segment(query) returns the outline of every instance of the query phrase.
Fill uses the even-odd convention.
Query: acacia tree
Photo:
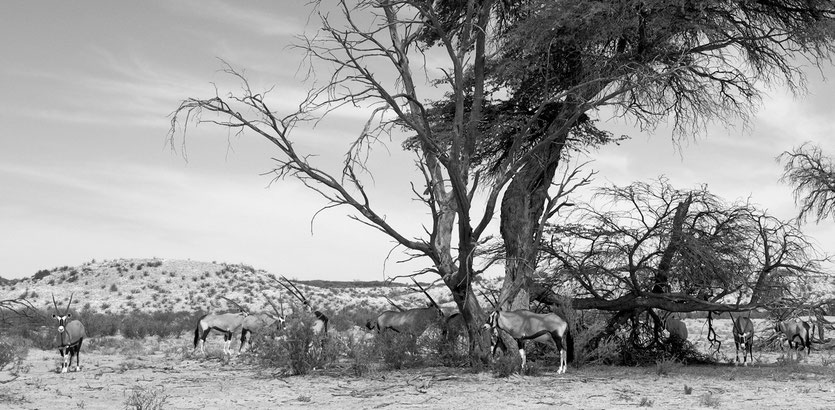
[[[321,28],[319,36],[304,38],[302,46],[311,64],[311,72],[320,73],[330,67],[324,86],[313,89],[295,112],[278,114],[270,105],[269,93],[252,90],[247,80],[239,71],[227,66],[225,71],[243,84],[240,92],[184,100],[173,114],[170,135],[172,146],[183,123],[187,128],[190,118],[251,134],[271,142],[277,150],[275,178],[296,178],[331,202],[326,207],[349,206],[358,212],[353,218],[374,228],[389,236],[415,256],[430,259],[432,268],[426,270],[437,273],[451,293],[468,326],[472,361],[486,361],[490,336],[479,331],[485,318],[470,285],[479,273],[474,267],[474,255],[480,238],[492,218],[499,190],[488,186],[480,214],[473,214],[473,198],[480,188],[479,179],[472,176],[470,163],[477,132],[466,125],[479,123],[480,110],[465,110],[465,72],[470,69],[477,84],[484,69],[487,22],[491,1],[470,1],[464,15],[442,15],[430,1],[376,1],[338,2],[339,16],[332,16],[326,11],[318,13]],[[373,204],[363,181],[368,177],[365,160],[381,133],[395,133],[400,127],[417,136],[413,147],[427,189],[413,189],[414,193],[430,210],[431,220],[425,225],[426,237],[408,238],[395,221],[387,220]],[[294,138],[296,128],[346,105],[368,108],[370,115],[366,126],[354,137],[338,175],[333,175],[314,163],[309,153],[300,152]],[[450,91],[455,109],[449,121],[451,132],[441,138],[434,133],[418,83],[437,80]],[[450,66],[441,79],[420,78],[421,70],[415,70],[412,59],[425,53],[428,32]],[[473,93],[467,97],[472,106],[481,107],[480,85],[475,85]],[[323,2],[314,2],[318,12]],[[218,114],[207,119],[206,113]]]
[[[759,98],[762,84],[783,81],[794,90],[802,89],[803,80],[795,59],[801,56],[817,64],[828,60],[832,50],[834,5],[827,0],[771,2],[674,0],[589,2],[583,1],[526,0],[497,2],[495,17],[497,23],[496,50],[487,66],[486,78],[502,100],[487,100],[488,105],[509,107],[515,117],[498,116],[488,127],[509,131],[512,136],[491,159],[500,179],[511,178],[501,202],[501,231],[505,246],[506,274],[502,297],[515,307],[528,307],[526,294],[515,295],[537,267],[538,245],[536,241],[550,185],[567,147],[584,140],[572,137],[572,131],[583,117],[601,106],[612,105],[647,128],[671,118],[678,136],[697,129],[710,118],[734,116],[746,118]],[[441,2],[463,6],[463,2]]]
[[[746,203],[726,204],[703,187],[693,190],[677,190],[663,178],[652,184],[637,182],[625,187],[610,186],[599,189],[592,203],[579,204],[568,218],[570,222],[547,226],[548,240],[543,247],[547,255],[546,262],[555,276],[550,280],[564,291],[576,294],[571,306],[576,309],[595,309],[613,312],[607,332],[611,333],[627,320],[643,312],[660,309],[672,312],[708,311],[713,312],[739,312],[761,307],[776,308],[798,300],[807,293],[809,281],[823,274],[819,265],[828,259],[820,254],[794,223],[781,221]],[[549,303],[559,302],[546,286],[534,285],[534,297]]]
[[[824,155],[821,148],[808,142],[790,151],[785,151],[778,158],[784,165],[784,172],[781,181],[794,186],[793,193],[795,201],[800,207],[798,219],[804,221],[813,216],[817,224],[822,220],[835,217],[835,166],[830,158]]]

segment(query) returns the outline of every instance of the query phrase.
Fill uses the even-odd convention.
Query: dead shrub
[[[161,410],[169,396],[165,391],[165,387],[156,388],[134,387],[131,391],[130,395],[125,399],[125,410]]]
[[[28,354],[31,342],[21,337],[15,336],[5,336],[0,339],[0,370],[8,370],[12,375],[16,377],[21,373],[28,371],[28,367],[24,366],[24,361]]]

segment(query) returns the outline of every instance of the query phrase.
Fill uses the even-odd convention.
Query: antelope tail
[[[567,353],[567,362],[574,362],[574,342],[570,327],[566,327],[565,338]]]

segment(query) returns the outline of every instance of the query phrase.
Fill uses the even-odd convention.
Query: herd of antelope
[[[529,340],[546,345],[556,350],[561,358],[557,374],[566,373],[568,361],[573,360],[573,342],[568,323],[556,313],[536,313],[529,310],[501,311],[491,300],[494,309],[481,329],[490,332],[493,357],[498,349],[507,351],[501,336],[505,335],[515,340],[518,345],[522,368],[526,366],[525,342]],[[204,345],[207,337],[213,329],[224,335],[224,354],[233,355],[231,344],[235,333],[241,334],[238,352],[242,352],[245,345],[251,347],[253,335],[283,331],[285,324],[283,301],[278,307],[264,295],[276,315],[265,313],[250,315],[244,307],[225,297],[240,310],[236,313],[206,314],[199,319],[194,332],[194,348],[205,355]],[[459,312],[448,316],[416,280],[415,283],[430,301],[428,307],[404,309],[387,298],[397,310],[384,311],[368,322],[365,327],[378,333],[391,332],[420,335],[432,325],[440,322],[445,336],[450,329],[465,329],[463,317]],[[76,360],[75,371],[80,371],[80,349],[86,334],[83,324],[78,320],[69,321],[72,295],[63,314],[59,314],[59,309],[53,294],[53,302],[56,313],[52,317],[58,321],[59,351],[62,357],[61,373],[68,372],[74,356]],[[790,359],[804,350],[810,355],[813,326],[799,318],[776,322],[773,329],[784,352],[784,344],[788,344]],[[753,365],[753,352],[754,324],[749,317],[740,316],[732,317],[732,333],[736,348],[736,365]],[[305,295],[290,281],[281,276],[281,280],[274,278],[288,292],[301,303],[305,311],[316,316],[311,329],[320,338],[328,335],[328,317],[318,310],[314,310]],[[687,341],[688,332],[684,322],[674,317],[663,317],[662,326],[669,337]],[[744,354],[741,362],[739,356],[740,348]]]

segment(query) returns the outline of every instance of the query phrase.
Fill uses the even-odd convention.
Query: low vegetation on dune
[[[294,274],[279,272],[272,273],[243,264],[153,259],[123,259],[104,261],[91,261],[76,267],[65,266],[41,270],[28,278],[0,281],[0,300],[25,299],[38,309],[51,310],[53,294],[58,304],[64,306],[73,293],[72,310],[112,314],[140,312],[212,312],[236,309],[225,298],[230,299],[253,311],[273,311],[266,298],[272,299],[276,305],[282,299],[286,308],[291,312],[296,301],[277,284],[274,278],[283,275],[292,279]],[[403,285],[378,281],[326,281],[322,280],[300,281],[293,280],[316,308],[325,312],[370,309],[375,311],[390,308],[387,297],[408,308],[426,304],[425,296]],[[429,290],[439,302],[445,301],[440,290]]]

